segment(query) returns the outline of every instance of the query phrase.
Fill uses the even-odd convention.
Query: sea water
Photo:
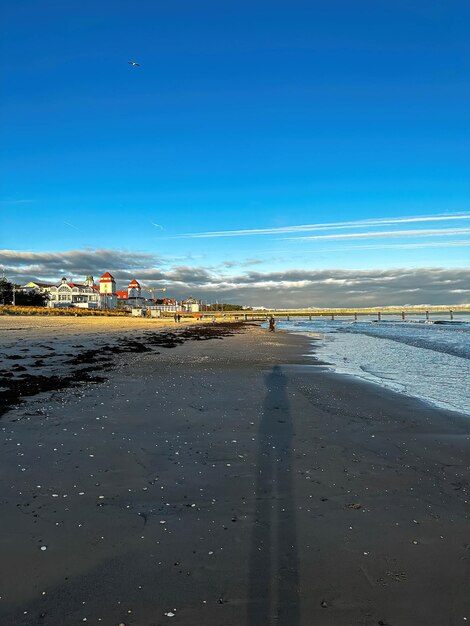
[[[350,318],[336,318],[332,320],[324,318],[277,320],[277,327],[300,333],[318,333],[321,340],[315,342],[314,356],[330,364],[335,371],[352,375],[376,383],[404,394],[422,399],[436,406],[470,415],[470,315],[458,315],[452,321],[443,317],[434,317],[431,322],[417,318],[404,321],[399,318],[387,317],[381,321],[372,316],[355,321]]]

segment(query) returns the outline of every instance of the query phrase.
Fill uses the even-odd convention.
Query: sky
[[[170,3],[139,0],[64,1],[3,0],[0,15],[0,267],[8,278],[23,283],[35,278],[57,282],[64,275],[76,280],[110,271],[122,289],[134,277],[147,286],[167,287],[167,296],[272,306],[364,306],[396,304],[470,304],[470,4],[465,0],[253,0],[249,2],[176,0]]]

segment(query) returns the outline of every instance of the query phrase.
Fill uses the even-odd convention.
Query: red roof
[[[126,291],[117,291],[116,293],[118,298],[121,299],[127,299],[128,297],[128,292]]]
[[[140,285],[137,280],[134,279],[129,283],[129,287],[135,287],[135,286],[139,288],[140,288]]]
[[[101,276],[100,281],[104,279],[113,280],[114,282],[114,278],[108,271]]]

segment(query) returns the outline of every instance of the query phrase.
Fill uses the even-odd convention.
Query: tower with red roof
[[[111,295],[116,293],[116,283],[114,278],[109,272],[105,272],[101,277],[99,282],[100,290],[100,294],[107,294]]]
[[[99,283],[100,302],[101,308],[109,309],[113,309],[117,306],[116,283],[114,278],[109,272],[105,272],[101,277]]]
[[[141,287],[139,283],[136,279],[134,279],[129,283],[128,288],[128,298],[141,298]]]

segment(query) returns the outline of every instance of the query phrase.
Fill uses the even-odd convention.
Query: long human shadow
[[[274,366],[265,379],[266,391],[262,417],[258,433],[255,518],[251,537],[247,621],[248,626],[268,626],[273,623],[284,626],[298,626],[300,617],[298,560],[295,498],[292,473],[292,447],[293,427],[287,391],[287,382],[280,366]]]

